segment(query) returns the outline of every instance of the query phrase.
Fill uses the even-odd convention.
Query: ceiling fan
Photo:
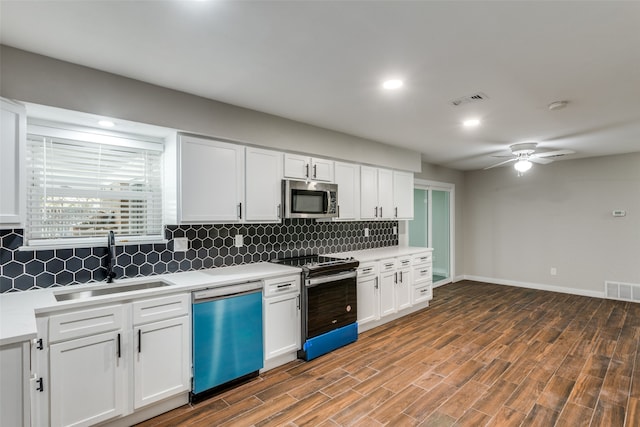
[[[510,153],[497,153],[492,155],[492,157],[509,157],[509,159],[485,168],[485,170],[505,165],[512,162],[516,162],[513,167],[518,171],[518,177],[533,167],[531,163],[546,164],[553,162],[554,158],[561,157],[570,154],[574,154],[575,152],[567,149],[546,151],[541,152],[536,150],[538,143],[534,142],[526,142],[509,145]]]

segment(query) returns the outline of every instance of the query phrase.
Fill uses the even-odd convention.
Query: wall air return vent
[[[605,281],[605,298],[611,299],[634,302],[640,303],[640,284],[620,283],[622,282]]]
[[[457,106],[469,103],[487,100],[489,97],[485,94],[482,92],[477,92],[477,93],[467,96],[456,99],[452,101],[451,102],[452,105]]]

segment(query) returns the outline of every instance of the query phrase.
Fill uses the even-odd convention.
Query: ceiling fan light
[[[514,167],[518,172],[523,173],[527,171],[532,168],[532,164],[530,161],[526,160],[518,160],[514,165]]]

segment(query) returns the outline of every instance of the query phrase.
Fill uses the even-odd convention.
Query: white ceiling
[[[99,1],[0,1],[0,40],[3,44],[225,102],[419,151],[425,161],[463,170],[478,169],[497,162],[488,154],[503,150],[513,143],[535,139],[544,148],[576,150],[575,158],[640,151],[640,1],[632,1],[294,1]],[[380,89],[381,80],[396,76],[405,80],[405,88],[393,93]],[[455,107],[450,101],[481,91],[490,99]],[[477,129],[464,129],[461,120],[477,116],[484,123]],[[567,108],[550,112],[546,106],[556,100],[569,100]]]

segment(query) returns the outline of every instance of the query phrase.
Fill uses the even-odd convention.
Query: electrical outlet
[[[188,238],[186,237],[177,237],[179,238],[174,238],[174,251],[177,252],[186,252],[188,249],[189,244],[188,242]]]
[[[238,234],[236,235],[235,236],[235,247],[242,247],[244,244],[243,239],[243,235]]]
[[[552,276],[556,276],[557,274],[557,269],[555,267],[551,267],[550,269],[550,273]]]
[[[398,231],[397,226],[393,226],[393,234],[396,235],[398,234]]]
[[[368,237],[370,236],[369,229],[370,228],[364,228],[364,237]]]

